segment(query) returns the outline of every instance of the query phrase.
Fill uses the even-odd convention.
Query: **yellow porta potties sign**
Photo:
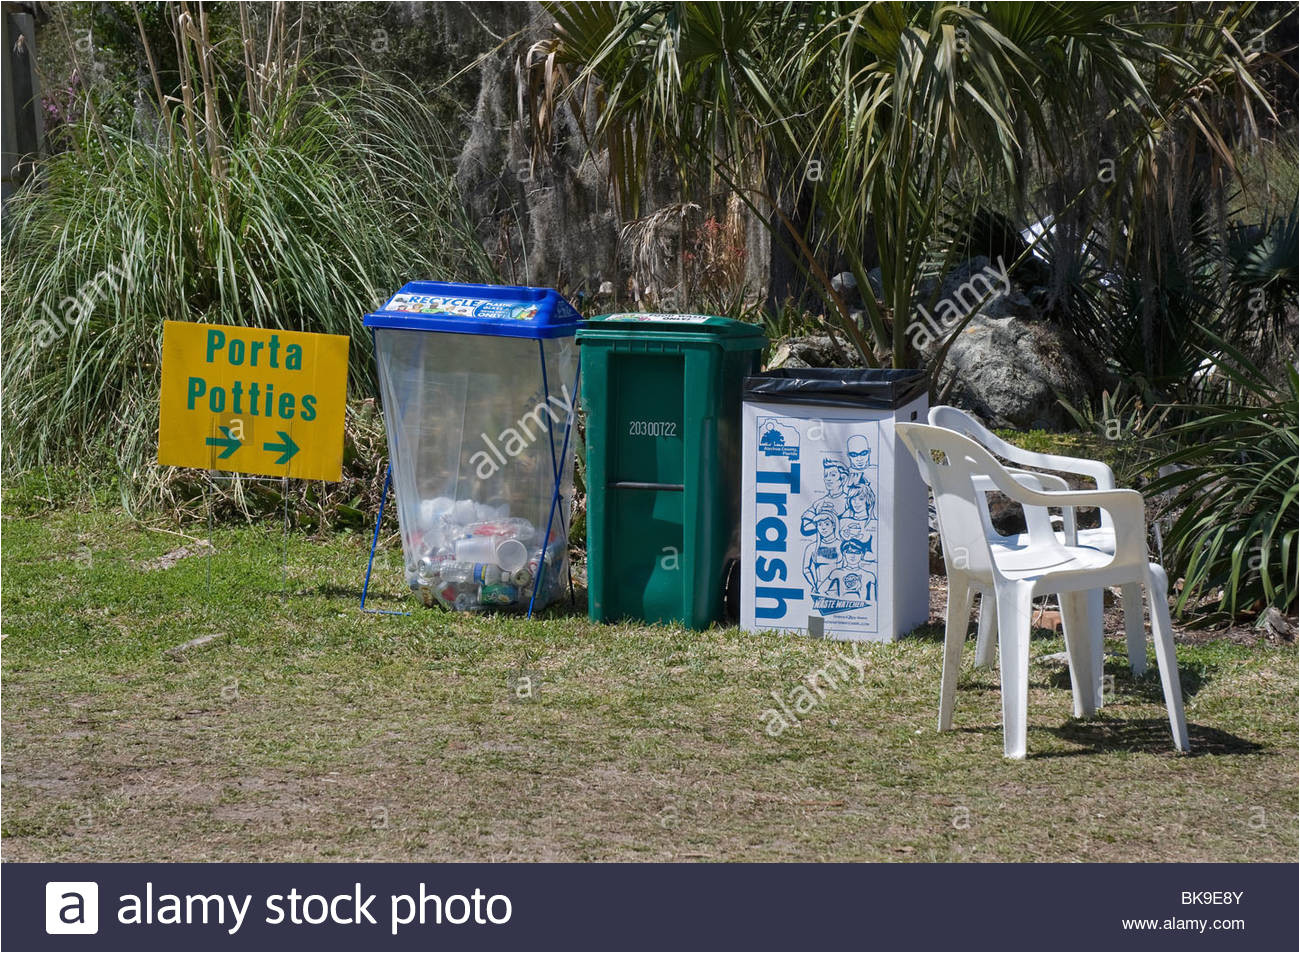
[[[300,479],[340,480],[341,474],[349,340],[347,336],[166,321],[163,336],[158,463]]]

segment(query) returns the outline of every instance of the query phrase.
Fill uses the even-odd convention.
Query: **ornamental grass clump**
[[[352,394],[369,395],[373,361],[361,317],[410,278],[475,280],[490,277],[491,267],[469,224],[455,186],[452,143],[430,102],[401,85],[356,70],[317,73],[304,64],[240,72],[230,81],[211,65],[202,33],[187,31],[179,94],[168,94],[154,72],[154,96],[124,86],[110,103],[103,92],[58,133],[59,151],[39,161],[29,184],[13,197],[4,214],[3,336],[4,464],[11,473],[41,466],[93,465],[110,471],[128,503],[160,499],[176,476],[155,466],[162,322],[170,319],[349,334]]]

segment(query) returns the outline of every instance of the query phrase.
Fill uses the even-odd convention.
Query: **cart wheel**
[[[724,567],[723,580],[723,600],[725,616],[728,622],[735,624],[739,622],[740,606],[740,561],[734,558],[727,561]]]

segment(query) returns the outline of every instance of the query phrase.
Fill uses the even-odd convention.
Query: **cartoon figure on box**
[[[847,481],[846,492],[853,507],[853,518],[864,520],[875,520],[876,497],[870,476],[871,466],[871,451],[869,442],[863,435],[854,435],[849,437],[846,448],[850,469]]]
[[[823,461],[823,479],[826,491],[824,496],[819,499],[816,504],[828,505],[838,517],[848,513],[849,505],[846,489],[849,485],[850,470],[835,457],[826,457]]]
[[[805,550],[803,574],[812,589],[813,608],[823,615],[867,607],[878,600],[874,546],[877,500],[874,488],[870,444],[864,436],[854,434],[846,442],[847,465],[838,454],[823,457],[824,494],[816,499],[801,515],[801,534],[814,537]]]
[[[815,592],[820,591],[824,582],[841,562],[840,539],[838,533],[838,518],[833,509],[819,506],[820,500],[805,512],[800,522],[806,536],[810,525],[817,538],[805,548],[803,575]]]
[[[876,600],[876,576],[864,563],[870,553],[866,543],[857,539],[848,539],[841,544],[842,560],[840,566],[831,571],[823,583],[822,590],[827,597],[863,605]]]

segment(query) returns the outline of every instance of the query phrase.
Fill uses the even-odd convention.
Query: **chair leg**
[[[1099,641],[1095,627],[1091,592],[1065,592],[1059,594],[1063,626],[1070,669],[1074,717],[1089,717],[1096,713],[1100,692],[1100,675],[1095,649]]]
[[[998,639],[1001,680],[1004,739],[1004,755],[1009,758],[1024,759],[1027,746],[1027,707],[1029,652],[1033,595],[1032,587],[1012,584],[999,587],[996,596],[998,607]]]
[[[1143,621],[1142,604],[1142,587],[1140,583],[1127,583],[1122,588],[1122,595],[1127,643],[1128,658],[1131,672],[1136,678],[1145,674],[1147,667],[1146,644],[1146,635]]]
[[[951,728],[952,717],[961,658],[968,628],[973,592],[966,579],[960,576],[950,576],[948,582],[948,593],[938,730],[945,731]]]
[[[975,665],[981,668],[992,668],[995,660],[996,639],[998,622],[996,600],[992,592],[983,592],[980,596]]]
[[[1094,704],[1096,709],[1101,709],[1105,703],[1104,681],[1105,677],[1105,612],[1103,591],[1099,589],[1090,591],[1087,605],[1088,609],[1088,630],[1092,639],[1092,649],[1094,684]]]
[[[1172,631],[1167,594],[1167,577],[1162,567],[1152,562],[1148,571],[1148,592],[1153,641],[1174,742],[1178,750],[1188,752],[1190,748],[1176,657],[1172,636]]]

